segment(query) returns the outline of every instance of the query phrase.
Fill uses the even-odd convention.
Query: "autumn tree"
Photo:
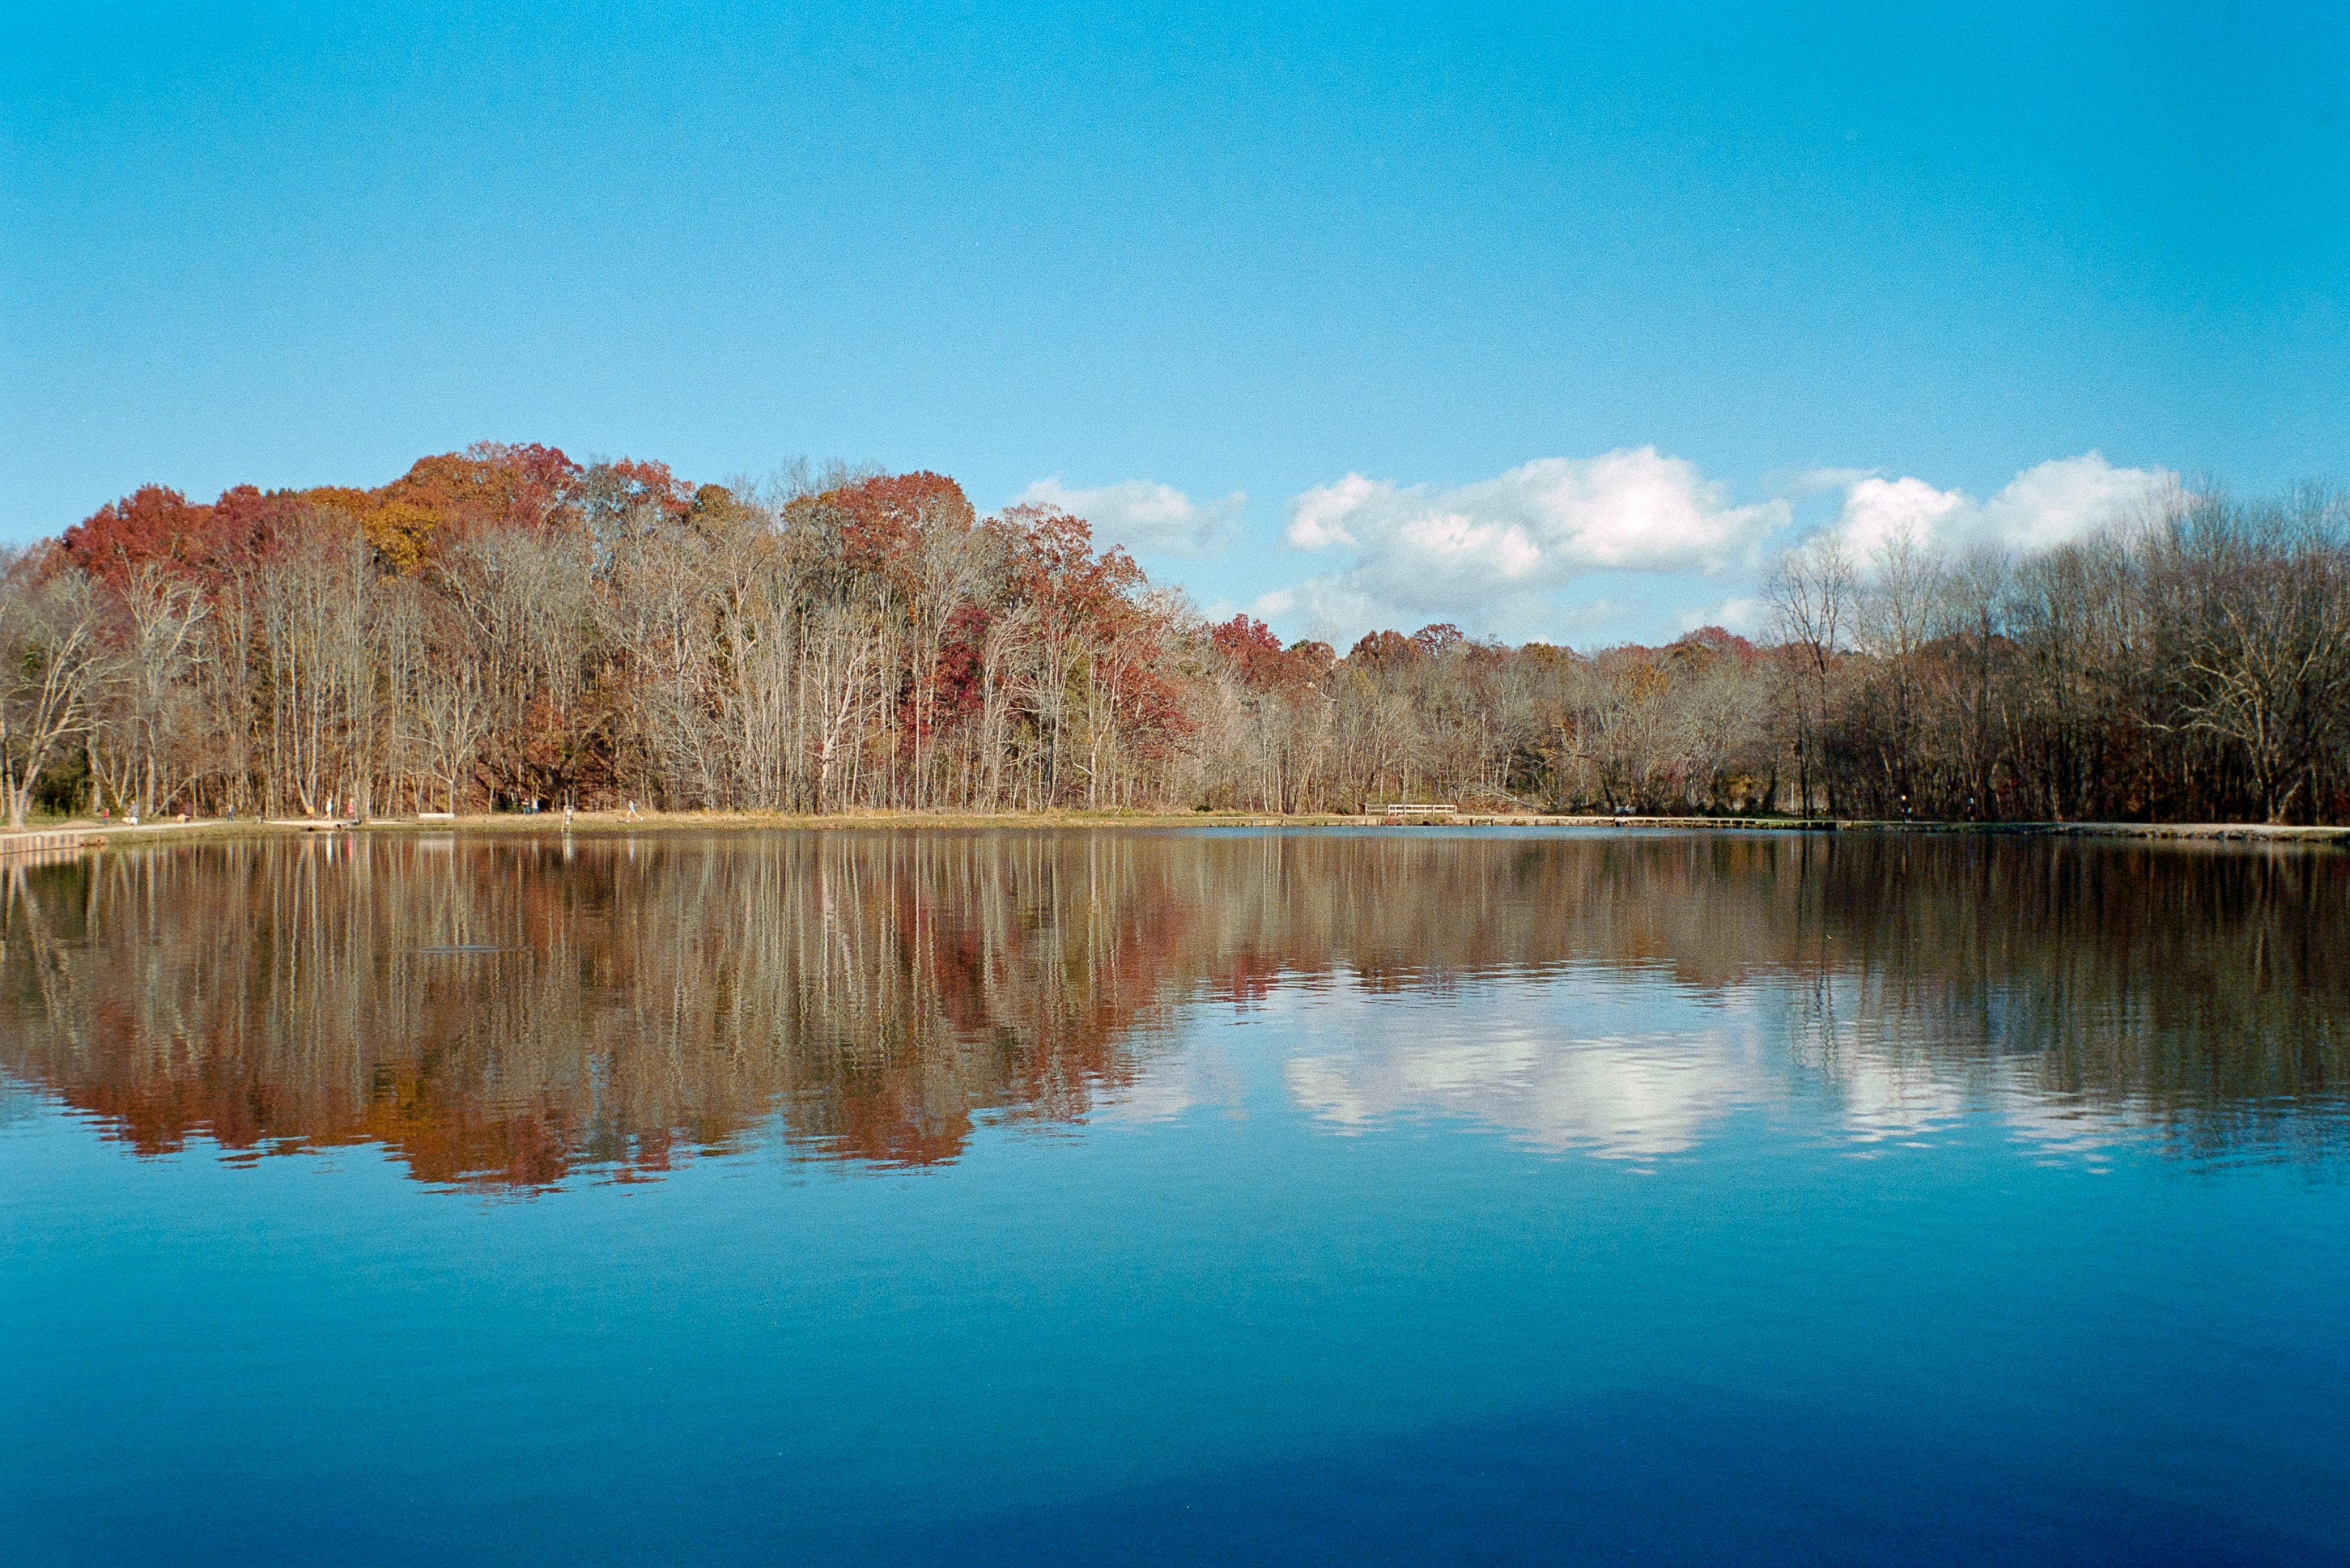
[[[58,759],[67,742],[88,727],[97,690],[108,672],[109,652],[102,632],[105,606],[90,574],[76,564],[55,564],[39,550],[0,560],[0,791],[12,829],[22,827],[45,770]]]

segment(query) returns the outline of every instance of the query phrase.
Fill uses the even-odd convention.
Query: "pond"
[[[2345,1562],[2350,1542],[2350,856],[2336,850],[1956,835],[1174,829],[375,836],[168,844],[0,873],[0,1532],[16,1562],[383,1563]]]

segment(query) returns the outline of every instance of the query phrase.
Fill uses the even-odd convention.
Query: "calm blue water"
[[[1685,836],[1125,833],[425,841],[168,848],[16,874],[0,957],[0,1538],[20,1563],[2350,1562],[2350,1183],[2345,857],[2052,844]]]

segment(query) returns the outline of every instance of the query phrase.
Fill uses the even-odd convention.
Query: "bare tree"
[[[1821,744],[1830,724],[1831,682],[1836,658],[1850,636],[1856,579],[1848,552],[1839,535],[1824,533],[1783,556],[1769,587],[1775,625],[1782,644],[1796,650],[1806,672],[1809,703],[1798,709],[1796,748],[1800,810],[1811,811],[1815,781],[1828,787],[1827,808],[1833,813],[1836,803]]]
[[[2179,520],[2170,540],[2191,574],[2177,648],[2186,724],[2238,750],[2268,822],[2282,822],[2314,775],[2330,723],[2337,723],[2350,649],[2350,604],[2334,523],[2339,505],[2323,494],[2308,494],[2294,507],[2241,508],[2208,497]]]
[[[73,566],[43,573],[41,561],[20,556],[0,562],[0,796],[5,796],[10,827],[22,828],[43,773],[68,740],[87,725],[95,688],[107,672],[110,657],[101,636],[104,607],[87,575]]]

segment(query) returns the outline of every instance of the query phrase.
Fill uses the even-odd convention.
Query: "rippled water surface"
[[[0,872],[0,1535],[13,1562],[2350,1562],[2350,857],[2337,851],[1978,837],[1334,830],[364,838],[167,846]]]

